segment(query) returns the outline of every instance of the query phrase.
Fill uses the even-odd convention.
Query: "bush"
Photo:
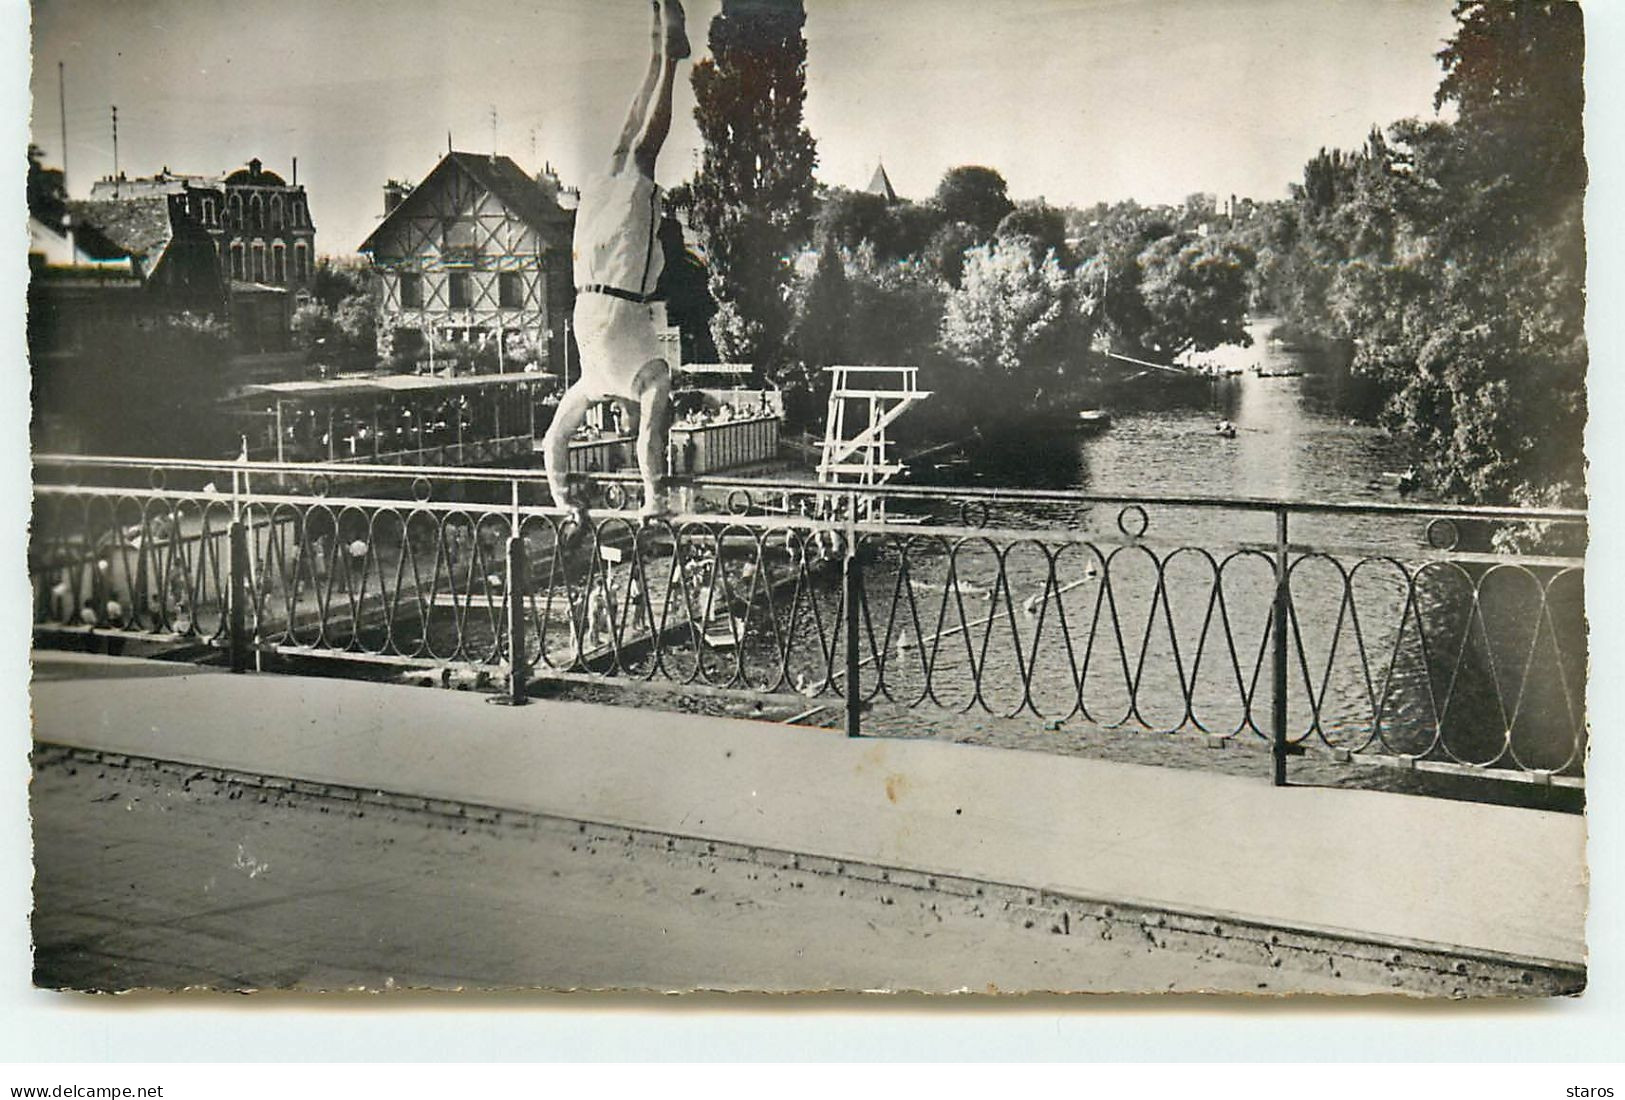
[[[78,351],[66,357],[35,358],[33,365],[37,442],[42,449],[77,449],[89,453],[216,458],[235,449],[234,427],[218,406],[227,389],[230,352],[230,329],[213,319],[183,314],[174,317],[144,319],[86,329]]]

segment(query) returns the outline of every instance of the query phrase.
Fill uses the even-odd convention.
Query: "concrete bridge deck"
[[[1443,948],[1578,969],[1585,962],[1585,821],[1579,816],[1358,790],[1270,787],[1265,781],[926,741],[853,740],[812,728],[553,701],[513,709],[486,705],[480,695],[348,681],[229,673],[190,666],[92,655],[35,652],[35,739],[65,746],[568,819],[962,880],[1028,887],[1046,894],[1395,945]]]

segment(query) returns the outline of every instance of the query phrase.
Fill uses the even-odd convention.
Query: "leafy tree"
[[[1052,253],[1037,259],[1029,247],[1005,243],[975,247],[967,252],[961,287],[949,295],[941,331],[944,349],[968,361],[989,378],[995,377],[1010,396],[1027,402],[1054,384],[1055,376],[1080,359],[1088,343],[1089,330],[1075,286]]]
[[[1229,343],[1245,345],[1251,342],[1245,327],[1248,298],[1247,274],[1254,257],[1234,244],[1190,235],[1172,235],[1152,243],[1138,258],[1142,276],[1138,289],[1150,322],[1139,341],[1173,358],[1189,350],[1204,351]]]
[[[930,387],[930,376],[946,364],[937,344],[945,307],[945,287],[923,260],[882,260],[870,242],[855,250],[835,248],[827,240],[814,265],[803,265],[793,299],[797,314],[794,369],[785,385],[788,410],[803,410],[806,424],[816,423],[824,408],[828,380],[821,368],[838,363],[858,365],[911,365],[922,369],[922,384]]]
[[[374,303],[366,294],[352,294],[341,299],[332,308],[317,298],[298,307],[294,312],[291,323],[294,346],[305,353],[307,362],[345,370],[364,369],[373,365],[376,359],[377,339]]]
[[[960,166],[948,170],[939,184],[934,199],[948,221],[964,222],[974,227],[983,241],[990,239],[1002,219],[1014,209],[1014,203],[1008,198],[1006,182],[1000,173],[991,168],[980,166]]]
[[[693,210],[694,200],[692,181],[686,181],[665,189],[664,196],[664,208],[668,215],[686,220]]]
[[[1134,348],[1146,348],[1155,341],[1148,336],[1156,321],[1148,307],[1142,290],[1144,253],[1157,242],[1176,235],[1176,223],[1184,217],[1180,210],[1163,206],[1145,207],[1131,200],[1108,207],[1102,205],[1065,221],[1078,239],[1072,250],[1081,262],[1077,270],[1086,283],[1088,294],[1093,297],[1099,323],[1117,343]]]
[[[334,321],[332,310],[318,301],[312,301],[300,306],[294,311],[291,321],[291,331],[295,347],[304,352],[311,361],[317,361],[320,354],[326,350],[337,334],[337,327]]]
[[[961,285],[967,250],[981,243],[981,235],[975,227],[965,222],[951,221],[945,223],[932,235],[925,249],[925,259],[935,273],[951,287],[958,289]]]
[[[341,301],[334,313],[334,321],[348,348],[357,356],[370,360],[376,349],[376,322],[372,301],[365,294],[350,296]]]
[[[824,197],[817,219],[817,231],[826,242],[832,239],[840,247],[853,251],[866,243],[874,244],[880,250],[883,241],[889,252],[891,228],[891,219],[888,205],[882,196],[838,187]]]
[[[713,327],[725,356],[755,363],[771,375],[783,358],[791,319],[787,299],[792,278],[791,255],[811,226],[816,147],[804,124],[806,45],[802,30],[806,17],[800,0],[725,0],[709,31],[710,57],[694,66],[695,115],[704,145],[702,168],[693,182],[694,218],[707,243],[713,292],[721,307]]]
[[[924,256],[933,237],[944,224],[946,216],[942,209],[933,202],[918,203],[903,201],[892,205],[889,209],[892,231],[891,247],[888,258],[905,259],[916,259]]]
[[[1186,197],[1183,204],[1184,220],[1189,226],[1211,221],[1218,216],[1217,196],[1206,192],[1194,192]]]
[[[27,151],[27,162],[26,197],[30,215],[51,227],[60,227],[66,215],[67,194],[64,174],[62,169],[45,167],[43,163],[44,151],[37,145],[29,144]]]
[[[848,356],[848,331],[852,308],[852,292],[846,276],[845,265],[834,239],[830,237],[824,244],[796,326],[796,348],[803,362],[821,367],[835,365]]]
[[[845,267],[852,297],[846,349],[850,362],[859,365],[914,365],[926,369],[939,359],[938,341],[946,303],[946,289],[927,263],[920,261],[893,262],[880,259],[871,247],[846,255]]]
[[[833,236],[839,246],[852,252],[867,244],[873,246],[876,256],[882,259],[907,259],[919,257],[926,249],[933,235],[943,223],[943,212],[934,203],[888,202],[880,195],[834,188],[825,196],[817,221],[820,238]]]
[[[1384,421],[1412,446],[1421,474],[1435,490],[1471,501],[1583,501],[1585,386],[1583,197],[1586,177],[1581,128],[1583,32],[1578,6],[1558,0],[1531,0],[1515,4],[1460,0],[1454,10],[1458,30],[1438,56],[1444,70],[1436,102],[1455,107],[1455,122],[1402,121],[1371,135],[1361,150],[1322,152],[1308,164],[1289,210],[1276,210],[1269,233],[1268,288],[1289,319],[1313,332],[1350,341],[1356,369],[1377,379],[1390,395]]]
[[[1477,162],[1478,169],[1509,190],[1505,207],[1534,217],[1561,209],[1568,197],[1585,186],[1586,172],[1582,138],[1584,31],[1580,4],[1559,0],[1506,3],[1495,0],[1458,0],[1453,11],[1459,30],[1437,57],[1446,72],[1436,92],[1435,105],[1455,104],[1461,129],[1473,137],[1464,150]]]
[[[1065,216],[1060,210],[1041,203],[1033,203],[1017,206],[998,223],[995,235],[1000,242],[1026,240],[1039,256],[1053,252],[1064,268],[1070,269],[1075,265],[1067,244],[1067,230]]]
[[[350,261],[328,256],[318,257],[313,275],[311,287],[313,298],[331,310],[337,310],[344,299],[352,297],[368,297],[372,292],[372,280],[364,261],[358,259]]]
[[[787,419],[795,426],[815,423],[821,402],[827,401],[828,383],[824,368],[849,360],[849,337],[853,300],[841,254],[834,237],[829,236],[820,252],[816,269],[800,299],[794,333],[794,361],[781,382],[785,393]]]
[[[215,458],[236,450],[231,421],[218,409],[229,382],[230,334],[228,326],[211,318],[182,314],[165,317],[134,318],[80,326],[78,346],[70,355],[32,355],[36,443],[43,449],[72,448],[98,454]]]

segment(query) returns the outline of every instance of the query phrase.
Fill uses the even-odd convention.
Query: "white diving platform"
[[[906,469],[891,452],[892,444],[887,428],[912,407],[933,395],[918,388],[918,367],[907,366],[833,366],[826,369],[832,376],[825,435],[818,469],[819,483],[831,485],[881,485]],[[857,515],[851,518],[865,520],[884,519],[884,502],[869,494],[857,497]]]

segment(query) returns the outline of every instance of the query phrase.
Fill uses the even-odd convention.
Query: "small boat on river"
[[[1101,409],[1086,409],[1077,411],[1075,424],[1077,431],[1090,432],[1102,431],[1111,425],[1112,419],[1108,411]]]

